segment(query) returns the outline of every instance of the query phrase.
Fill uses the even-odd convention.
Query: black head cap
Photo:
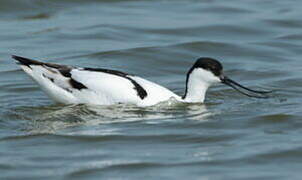
[[[206,70],[211,71],[214,75],[219,76],[221,75],[223,68],[220,62],[219,61],[212,58],[206,57],[202,57],[198,59],[197,60],[194,65],[193,64],[192,70],[196,68],[202,68]]]

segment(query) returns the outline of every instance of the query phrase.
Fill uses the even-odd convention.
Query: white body
[[[28,66],[24,65],[20,65],[22,69],[35,80],[42,89],[50,98],[59,103],[66,104],[84,104],[109,105],[121,103],[130,104],[134,104],[138,106],[151,106],[161,102],[169,100],[170,98],[174,98],[179,101],[191,103],[203,102],[205,98],[205,94],[207,89],[212,83],[219,82],[219,79],[210,72],[199,68],[192,71],[188,79],[186,90],[187,92],[184,99],[166,88],[142,78],[135,76],[128,75],[127,78],[108,73],[104,72],[88,71],[81,68],[74,68],[70,71],[71,77],[65,77],[55,68],[44,65],[33,65]],[[128,78],[130,78],[140,85],[147,92],[147,96],[143,98],[139,96],[132,82]],[[71,78],[88,88],[79,89],[73,88],[69,81]]]
[[[163,101],[169,100],[172,96],[173,97],[181,102],[181,97],[180,97],[171,91],[154,83],[136,76],[129,76],[144,88],[147,92],[147,96],[143,99],[138,96],[133,84],[129,80],[122,77],[101,72],[94,72],[77,69],[71,70],[72,78],[86,86],[89,89],[74,90],[71,92],[64,90],[70,86],[67,78],[58,73],[53,73],[46,68],[41,66],[31,65],[31,68],[21,65],[22,69],[33,78],[33,80],[37,82],[42,89],[50,98],[59,103],[66,104],[84,104],[107,105],[117,104],[119,103],[134,104],[138,106],[151,106]],[[54,79],[54,83],[48,78],[44,77],[46,76]]]

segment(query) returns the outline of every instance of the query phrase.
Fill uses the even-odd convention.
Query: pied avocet
[[[182,97],[176,94],[164,87],[137,76],[114,70],[95,68],[81,68],[63,65],[41,62],[18,56],[12,56],[26,73],[35,81],[50,98],[59,103],[68,104],[85,104],[108,105],[123,103],[128,104],[134,104],[138,106],[149,106],[174,98],[178,101],[192,103],[204,102],[206,91],[212,85],[218,83],[223,83],[250,97],[265,98],[264,94],[271,91],[256,91],[240,85],[223,74],[223,68],[220,62],[212,58],[204,57],[199,58],[189,70],[187,74],[185,92]],[[254,94],[249,94],[238,88],[242,88]]]

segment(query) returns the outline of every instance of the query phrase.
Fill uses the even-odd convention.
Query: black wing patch
[[[128,80],[134,85],[134,89],[137,91],[137,95],[142,99],[144,99],[147,95],[147,93],[145,89],[134,80],[129,77],[129,74],[119,71],[106,69],[98,68],[84,68],[83,70],[89,71],[93,71],[106,73],[116,75],[127,79]]]
[[[134,80],[128,77],[126,77],[127,79],[131,81],[134,86],[134,88],[137,92],[138,96],[142,99],[144,99],[147,95],[147,93],[145,89]]]
[[[74,88],[79,90],[83,89],[87,89],[87,87],[81,83],[77,81],[75,81],[75,80],[71,78],[69,81],[70,85]]]
[[[58,73],[50,68],[52,68],[57,69],[60,73],[62,75],[65,77],[70,78],[69,83],[71,86],[71,87],[79,90],[83,89],[87,89],[87,87],[81,83],[71,78],[71,73],[72,67],[64,65],[55,64],[51,63],[45,63],[30,59],[18,56],[11,56],[16,60],[17,60],[19,64],[24,65],[30,68],[32,67],[29,65],[38,65],[42,66],[46,68],[53,73]],[[54,79],[46,76],[47,75],[43,74],[44,77],[49,79],[50,81],[54,83]],[[69,89],[68,91],[70,91]]]
[[[64,76],[68,78],[71,78],[71,73],[70,73],[72,69],[70,68],[59,68],[58,71]]]
[[[80,90],[83,89],[88,89],[85,85],[75,80],[71,77],[71,70],[73,69],[66,67],[61,67],[63,68],[59,68],[58,70],[61,74],[62,75],[68,78],[70,78],[69,83],[72,87],[73,88]]]

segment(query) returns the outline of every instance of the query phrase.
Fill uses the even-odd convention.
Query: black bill
[[[232,80],[225,76],[223,76],[219,79],[221,79],[221,82],[231,87],[241,93],[247,96],[257,98],[268,98],[268,96],[266,94],[273,92],[271,91],[263,91],[253,90],[242,85]],[[238,88],[241,88],[247,91],[247,92],[244,91]],[[246,93],[249,92],[253,94]]]

